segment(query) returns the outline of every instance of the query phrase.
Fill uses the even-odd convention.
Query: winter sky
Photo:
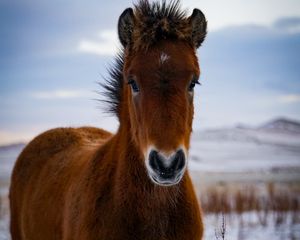
[[[0,144],[28,140],[36,134],[47,129],[60,126],[69,126],[92,125],[115,131],[118,125],[116,119],[103,113],[100,103],[94,99],[101,98],[95,91],[102,91],[97,84],[107,73],[106,69],[110,64],[119,47],[116,32],[116,25],[118,17],[125,8],[132,6],[132,1],[72,0],[54,0],[50,1],[32,0],[21,1],[13,0],[0,0]],[[217,1],[211,0],[182,0],[182,4],[190,13],[195,6],[204,12],[208,21],[209,31],[206,41],[198,52],[202,74],[200,80],[203,84],[195,90],[195,111],[194,130],[212,127],[232,126],[238,123],[254,125],[278,116],[284,116],[300,120],[300,0],[254,0],[250,1],[238,0]]]

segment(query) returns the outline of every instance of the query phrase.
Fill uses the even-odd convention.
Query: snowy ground
[[[221,234],[222,230],[223,218],[225,225],[225,240],[264,240],[268,239],[273,240],[300,240],[300,222],[294,224],[292,223],[293,213],[287,213],[286,220],[281,224],[276,224],[274,220],[274,213],[269,213],[265,226],[260,223],[256,212],[248,212],[241,215],[237,215],[233,214],[229,215],[224,215],[224,219],[222,215],[209,215],[205,217],[205,240],[222,240]]]
[[[274,218],[272,213],[270,213],[267,219],[266,225],[262,225],[259,221],[255,212],[249,212],[239,216],[234,214],[225,216],[212,214],[210,215],[206,215],[204,219],[205,229],[204,236],[204,240],[222,240],[221,234],[222,230],[223,218],[226,227],[225,230],[225,240],[264,240],[268,239],[277,240],[300,240],[300,222],[293,224],[292,221],[292,213],[288,213],[287,218],[282,224],[278,225],[274,222]],[[9,219],[7,215],[5,215],[4,218],[0,219],[0,240],[9,240],[10,238],[8,230],[8,223]]]
[[[285,128],[285,123],[280,121],[280,128],[276,128],[276,124],[270,124],[261,128],[233,128],[196,132],[193,135],[191,145],[189,167],[192,178],[197,189],[204,185],[214,185],[215,183],[226,182],[251,183],[255,184],[260,182],[283,182],[300,183],[300,129],[291,127]],[[300,224],[291,224],[291,219],[280,225],[276,226],[270,213],[266,226],[262,226],[255,218],[255,213],[246,213],[243,217],[246,222],[242,227],[238,216],[226,216],[226,221],[227,225],[225,239],[232,240],[261,240],[270,239],[275,240],[284,239],[291,240],[300,239]],[[17,156],[23,147],[23,145],[17,145],[0,149],[0,195],[6,196],[12,167]],[[215,235],[215,231],[219,229],[221,225],[221,219],[212,214],[205,216],[205,239],[209,240],[214,239],[218,239]],[[7,210],[0,212],[0,240],[4,240],[9,239],[7,227],[9,219]],[[7,201],[4,201],[4,208],[7,208]]]

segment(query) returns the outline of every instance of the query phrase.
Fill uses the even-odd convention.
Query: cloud
[[[299,103],[300,101],[300,94],[286,94],[288,95],[283,95],[278,98],[279,102],[288,104],[295,103]]]
[[[52,91],[40,91],[34,92],[30,95],[34,98],[39,99],[65,99],[76,98],[85,97],[89,97],[91,96],[91,92],[80,90],[54,90]]]
[[[84,39],[80,41],[76,49],[80,52],[98,55],[107,56],[111,56],[115,55],[118,51],[118,40],[116,32],[111,30],[106,30],[102,31],[98,34],[99,40],[95,41],[96,40],[92,40]]]

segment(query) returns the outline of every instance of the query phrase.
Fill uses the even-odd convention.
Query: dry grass
[[[200,202],[205,213],[212,213],[216,214],[225,213],[234,213],[241,214],[244,212],[255,211],[264,214],[260,217],[263,222],[264,217],[263,215],[272,212],[276,212],[281,213],[290,211],[295,212],[300,211],[300,190],[287,185],[277,185],[270,183],[262,186],[248,185],[232,188],[227,185],[220,185],[203,190],[200,196]]]
[[[246,239],[243,235],[243,230],[245,226],[249,225],[249,219],[247,219],[247,213],[251,213],[256,219],[255,223],[264,227],[270,224],[276,228],[281,225],[290,226],[300,223],[300,186],[296,184],[281,184],[267,183],[269,184],[249,185],[237,185],[233,186],[228,184],[217,185],[213,187],[209,187],[201,191],[200,198],[201,204],[205,214],[214,214],[217,218],[222,217],[222,221],[216,229],[215,232],[215,239],[225,239],[226,227],[228,228],[226,222],[233,217],[237,219],[239,225],[238,229],[239,229],[238,239]],[[291,226],[291,234],[294,234]],[[254,224],[250,220],[250,224]]]
[[[220,227],[216,229],[215,230],[215,238],[218,240],[220,239],[225,240],[226,230],[226,218],[224,212],[222,215],[222,222]]]
[[[223,240],[229,238],[225,236],[228,230],[231,231],[233,222],[238,225],[237,239],[242,240],[247,239],[247,230],[256,226],[269,227],[277,230],[281,226],[287,227],[291,237],[286,239],[295,239],[295,228],[296,224],[300,224],[300,185],[295,183],[295,184],[270,183],[264,184],[250,184],[246,185],[238,184],[235,185],[222,183],[218,185],[207,187],[201,190],[200,198],[201,204],[205,214],[215,215],[218,223],[215,229],[215,240]]]

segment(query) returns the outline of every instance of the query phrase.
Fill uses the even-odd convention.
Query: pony
[[[203,224],[201,210],[187,168],[190,137],[192,131],[194,87],[199,83],[198,79],[200,72],[196,51],[205,39],[207,22],[203,13],[195,8],[190,16],[180,9],[179,1],[149,3],[145,0],[141,0],[132,7],[125,9],[118,19],[118,35],[123,48],[110,72],[109,78],[105,80],[104,86],[108,111],[113,112],[119,120],[119,128],[114,135],[102,129],[90,127],[52,129],[38,136],[27,145],[18,158],[13,170],[9,195],[11,216],[10,229],[13,240],[155,240],[201,240],[203,235]]]

